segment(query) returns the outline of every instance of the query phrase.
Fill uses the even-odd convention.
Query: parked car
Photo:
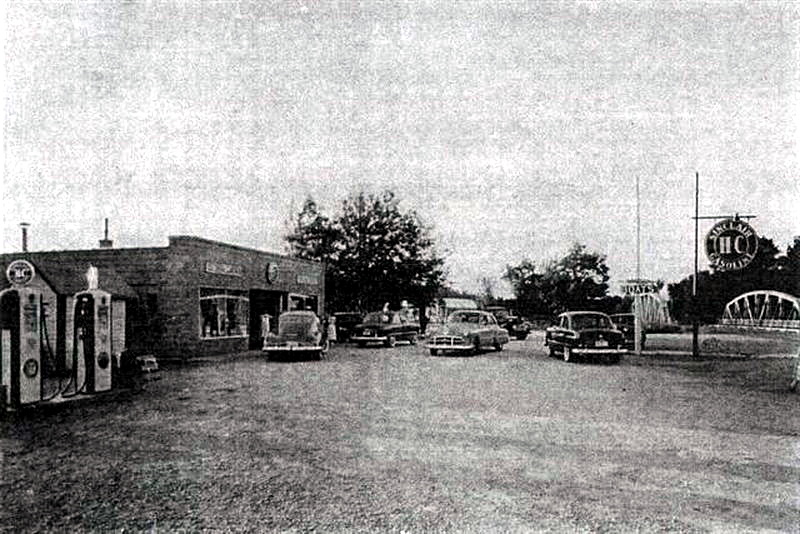
[[[381,343],[388,347],[394,347],[397,341],[405,340],[415,344],[420,331],[420,325],[413,315],[397,311],[381,311],[368,313],[360,324],[355,326],[351,340],[361,347],[371,343]]]
[[[617,329],[608,315],[599,312],[583,311],[574,311],[560,314],[555,320],[552,326],[547,328],[545,334],[545,345],[549,347],[550,355],[555,357],[560,354],[564,361],[570,361],[584,357],[594,358],[599,357],[604,357],[615,363],[619,361],[622,355],[627,352],[624,348],[624,340],[622,332]]]
[[[514,337],[518,340],[522,340],[526,339],[532,329],[532,325],[522,317],[515,315],[503,307],[494,306],[485,308],[491,312],[494,316],[499,326],[507,330],[510,337]]]
[[[499,351],[509,342],[509,336],[507,331],[499,326],[493,314],[482,310],[463,310],[451,313],[440,329],[432,335],[427,345],[431,355],[451,352],[469,354],[475,354],[480,351],[489,348]]]
[[[264,340],[263,350],[268,359],[289,358],[305,358],[322,359],[328,348],[328,343],[324,335],[320,320],[313,311],[290,311],[280,314],[278,321],[278,334],[270,333]]]
[[[337,341],[342,342],[350,341],[355,326],[361,323],[364,317],[359,313],[355,312],[338,312],[333,314],[335,318]]]
[[[632,313],[623,313],[621,314],[613,314],[610,317],[615,326],[623,333],[624,341],[624,346],[629,349],[635,348],[635,315]],[[643,327],[640,334],[640,345],[642,350],[644,350],[646,339],[646,333]]]
[[[521,317],[513,315],[508,315],[505,322],[500,325],[508,331],[509,335],[519,340],[523,340],[527,338],[532,328],[531,324],[528,321]]]

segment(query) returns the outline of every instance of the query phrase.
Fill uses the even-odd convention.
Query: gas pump
[[[89,289],[75,295],[74,318],[74,352],[73,367],[76,387],[86,393],[96,393],[110,390],[112,386],[111,335],[111,293],[98,289]]]
[[[41,293],[38,289],[19,286],[0,291],[0,374],[5,397],[0,403],[15,408],[40,401],[42,388],[40,327]]]

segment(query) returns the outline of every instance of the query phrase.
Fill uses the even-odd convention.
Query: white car
[[[456,353],[473,355],[488,348],[499,352],[509,341],[509,335],[507,331],[499,326],[492,313],[481,310],[464,310],[451,313],[444,324],[430,337],[427,346],[432,356],[441,353]]]

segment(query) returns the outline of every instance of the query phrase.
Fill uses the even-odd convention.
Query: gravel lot
[[[164,370],[163,378],[136,394],[121,394],[115,401],[89,402],[0,420],[0,527],[5,531],[245,531],[320,532],[737,531],[798,532],[800,513],[800,395],[788,392],[791,359],[644,357],[628,356],[620,365],[569,364],[546,357],[539,332],[524,342],[513,341],[501,352],[470,357],[429,357],[422,346],[366,349],[337,345],[326,362],[280,362],[246,359]]]

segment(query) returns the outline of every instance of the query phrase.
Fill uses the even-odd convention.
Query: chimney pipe
[[[22,252],[28,252],[28,231],[29,223],[23,222],[20,225],[22,232]]]
[[[109,240],[108,237],[108,218],[105,218],[105,230],[104,239],[99,240],[99,248],[112,248],[113,246],[113,241]]]

